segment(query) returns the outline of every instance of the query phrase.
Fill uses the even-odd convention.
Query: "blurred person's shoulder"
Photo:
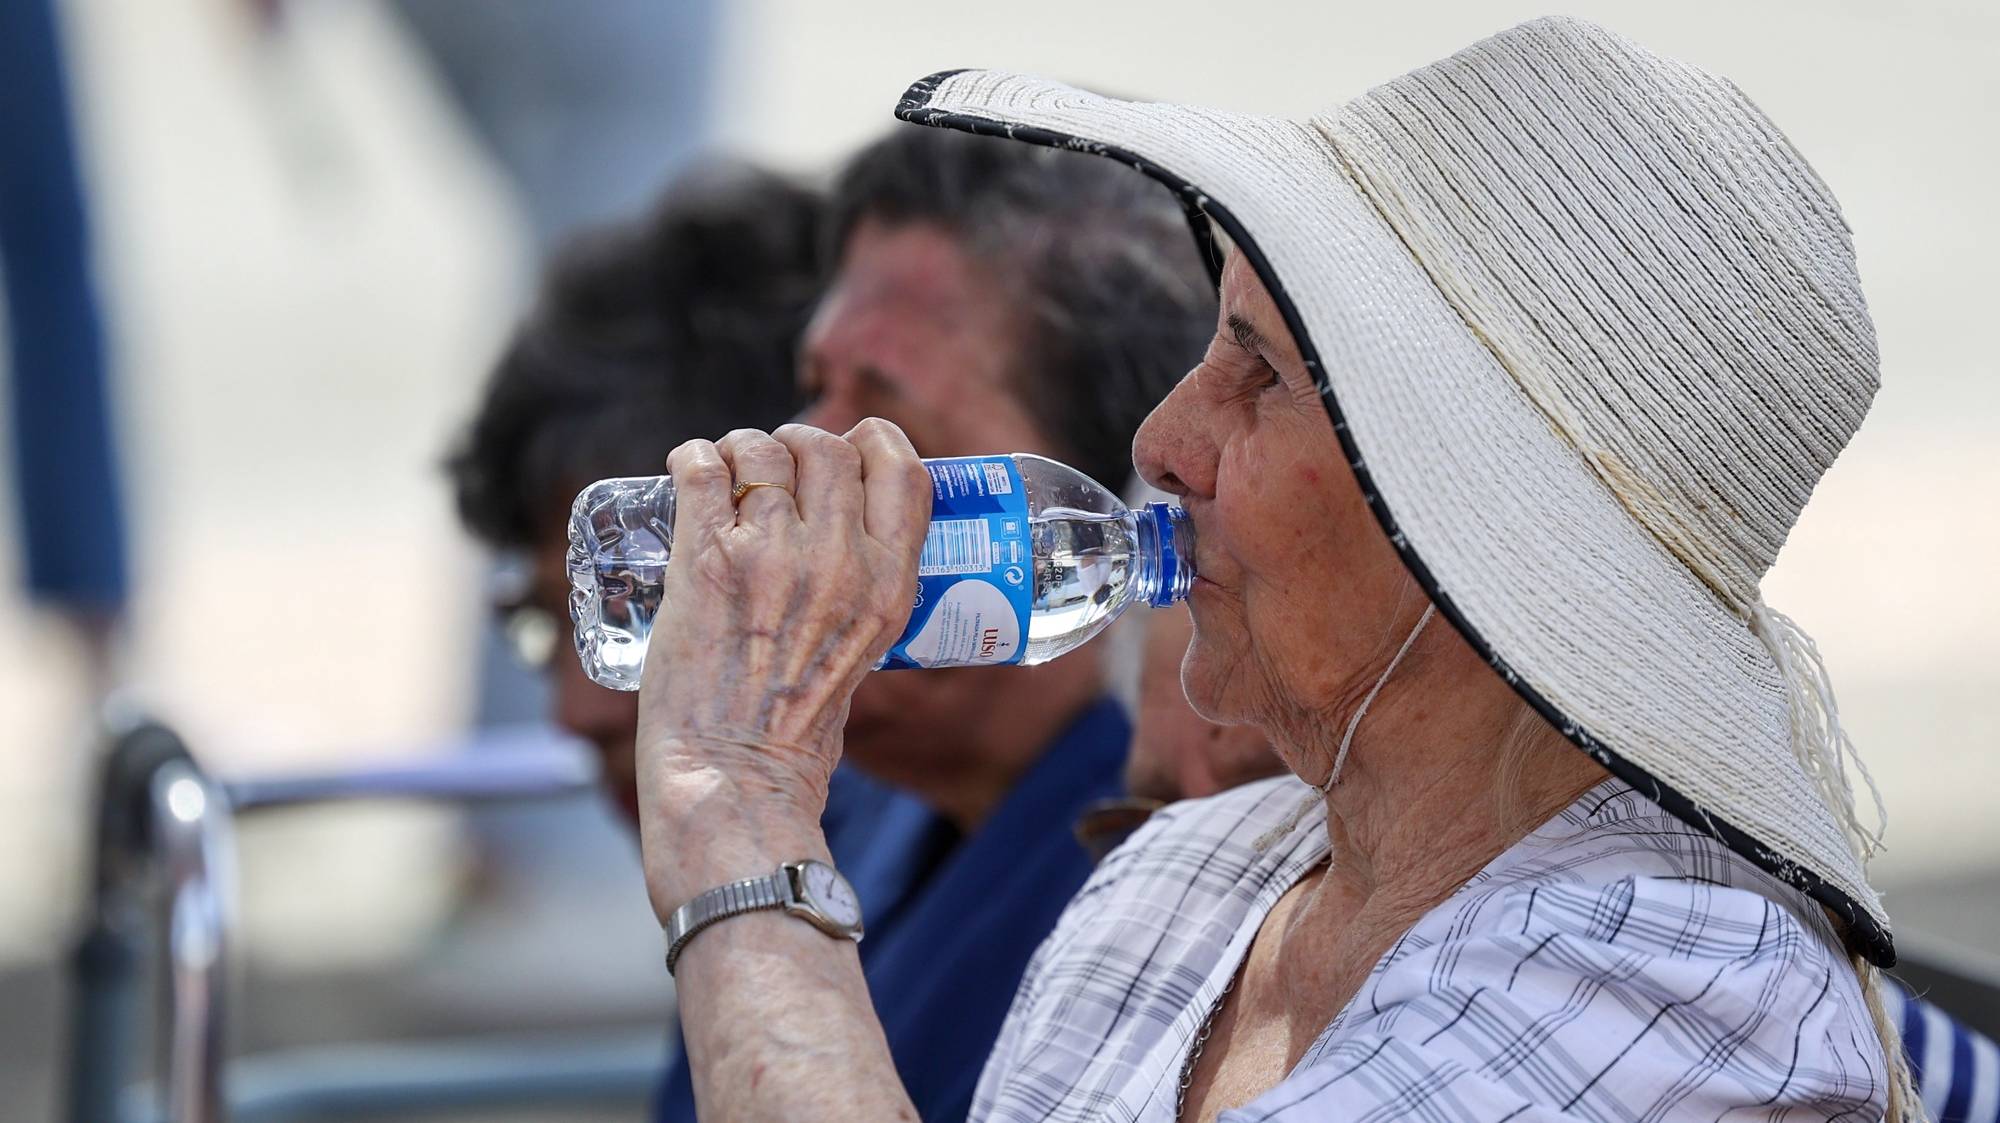
[[[1308,796],[1317,797],[1310,785],[1287,774],[1244,784],[1210,796],[1179,801],[1161,808],[1107,857],[1078,896],[1128,881],[1188,877],[1204,870],[1226,871],[1229,876],[1242,876],[1264,867],[1276,868],[1302,848],[1311,850],[1315,832],[1304,828],[1323,819],[1324,811],[1317,806],[1294,818]],[[1325,849],[1323,831],[1318,836],[1320,853]]]
[[[1074,897],[1039,958],[1047,959],[1096,942],[1125,940],[1142,928],[1168,934],[1169,943],[1226,941],[1244,919],[1322,860],[1327,850],[1322,810],[1315,806],[1298,815],[1312,788],[1287,774],[1246,784],[1208,797],[1179,801],[1160,810],[1105,858]]]

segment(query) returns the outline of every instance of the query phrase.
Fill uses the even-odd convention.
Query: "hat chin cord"
[[[1390,677],[1411,649],[1419,636],[1435,614],[1435,605],[1427,604],[1418,621],[1348,721],[1333,763],[1325,780],[1314,787],[1281,823],[1255,840],[1253,846],[1259,852],[1266,850],[1278,840],[1289,834],[1313,808],[1319,805],[1339,780],[1361,720]]]
[[[1315,788],[1320,797],[1328,794],[1341,776],[1355,735],[1361,720],[1392,674],[1413,646],[1418,637],[1435,614],[1435,606],[1427,604],[1420,618],[1348,722],[1333,764],[1326,779]]]

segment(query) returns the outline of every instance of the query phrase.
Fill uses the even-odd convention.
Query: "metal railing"
[[[234,824],[240,815],[347,799],[407,799],[461,803],[555,798],[594,790],[595,765],[583,752],[546,744],[415,763],[223,782],[203,771],[174,731],[154,722],[134,722],[112,735],[100,777],[89,912],[69,960],[71,998],[65,1106],[67,1123],[237,1123],[317,1117],[336,1112],[428,1111],[488,1104],[640,1100],[660,1065],[660,1032],[495,1038],[301,1049],[232,1060],[227,1052],[236,916]],[[152,1035],[158,1055],[154,1082],[135,1085],[145,1012],[146,961],[156,954],[163,974]]]

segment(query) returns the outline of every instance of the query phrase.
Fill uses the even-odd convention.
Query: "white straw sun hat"
[[[1831,909],[1856,951],[1883,967],[1895,961],[1889,924],[1862,868],[1875,839],[1858,820],[1844,770],[1849,747],[1811,640],[1763,601],[1758,587],[1814,486],[1859,425],[1877,386],[1877,352],[1845,224],[1828,189],[1774,125],[1731,83],[1577,20],[1552,18],[1516,27],[1305,122],[1110,99],[1032,77],[989,71],[947,72],[916,83],[896,112],[907,120],[1090,152],[1127,162],[1177,191],[1204,239],[1213,220],[1268,286],[1321,389],[1337,435],[1384,530],[1439,610],[1553,726],[1638,790]]]

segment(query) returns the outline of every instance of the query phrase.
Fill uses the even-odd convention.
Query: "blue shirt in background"
[[[1885,980],[1883,994],[1887,1011],[1900,1030],[1918,1089],[1934,1123],[2000,1123],[2000,1045],[1962,1024],[1941,1009],[1910,993],[1899,980]]]
[[[974,1088],[1030,957],[1091,871],[1091,860],[1072,836],[1072,825],[1084,806],[1122,794],[1122,771],[1130,735],[1129,723],[1116,703],[1106,699],[1091,706],[1049,747],[981,826],[967,838],[914,801],[856,776],[829,791],[828,847],[863,901],[866,935],[859,948],[866,979],[903,1084],[925,1123],[958,1123],[969,1115]],[[654,1108],[657,1123],[691,1123],[695,1118],[691,1074],[684,1054],[674,1056]]]
[[[943,856],[960,840],[957,830],[918,800],[842,764],[832,775],[822,825],[831,858],[853,887],[862,906],[865,925],[864,950],[873,941],[879,929],[890,931],[913,890],[927,879]]]
[[[0,1],[0,75],[5,75],[5,96],[0,98],[0,278],[4,278],[6,360],[0,366],[9,373],[14,483],[27,590],[35,600],[73,611],[113,614],[123,608],[128,582],[122,491],[114,447],[107,351],[92,259],[89,214],[80,168],[58,12],[50,0]]]

